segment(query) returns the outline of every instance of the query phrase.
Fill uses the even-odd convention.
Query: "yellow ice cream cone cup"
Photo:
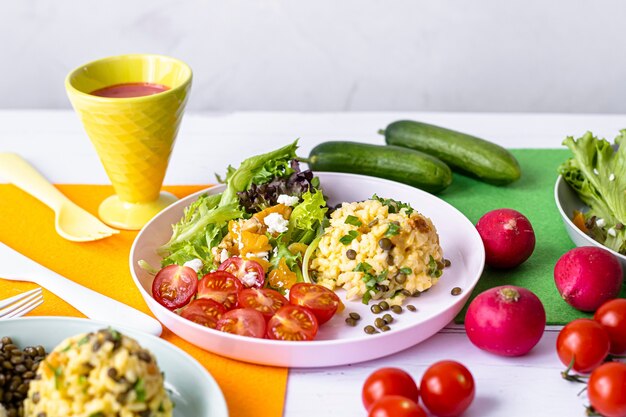
[[[192,72],[188,65],[178,60],[165,56],[146,54],[136,54],[104,58],[79,67],[67,76],[65,84],[69,98],[95,148],[116,193],[103,201],[99,208],[101,220],[114,227],[131,230],[139,229],[160,211],[177,199],[173,195],[160,191],[183,114],[192,80]],[[131,83],[146,83],[167,86],[167,90],[155,94],[137,97],[117,98],[96,96],[90,93],[106,87]]]

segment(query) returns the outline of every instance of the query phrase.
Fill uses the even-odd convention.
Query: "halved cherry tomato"
[[[288,304],[288,300],[277,291],[270,289],[259,289],[251,288],[242,290],[239,295],[239,306],[243,308],[251,308],[259,312],[268,320],[283,306]]]
[[[318,330],[318,324],[314,314],[304,307],[293,305],[285,305],[278,310],[268,323],[267,328],[267,335],[269,339],[292,341],[308,341],[313,340]]]
[[[152,293],[155,300],[168,309],[173,310],[181,307],[187,304],[195,294],[198,286],[198,277],[196,272],[192,269],[188,267],[176,265],[170,265],[161,269],[156,275],[152,284]]]
[[[217,329],[224,332],[250,337],[263,338],[266,332],[266,322],[262,314],[256,310],[249,308],[237,308],[226,313],[221,317],[217,323]]]
[[[381,398],[373,404],[369,412],[368,417],[427,417],[426,412],[415,402],[405,397],[397,395],[388,395]]]
[[[372,373],[366,380],[362,389],[362,400],[366,410],[370,409],[374,403],[383,397],[391,395],[398,395],[409,399],[416,403],[419,401],[419,390],[415,381],[410,374],[399,368],[388,367],[381,368]]]
[[[578,372],[586,373],[590,372],[601,364],[609,353],[610,345],[610,340],[607,332],[600,323],[590,319],[576,319],[565,326],[560,332],[557,338],[556,346],[558,355],[562,363],[567,366],[574,360],[572,368]]]
[[[290,290],[289,299],[291,304],[303,306],[311,310],[315,315],[320,325],[328,321],[335,313],[341,303],[339,297],[332,291],[320,285],[305,283],[297,283]]]
[[[215,329],[219,320],[226,311],[223,305],[211,299],[195,299],[179,312],[182,317],[201,325],[207,327]]]
[[[218,271],[225,271],[233,275],[239,279],[245,287],[262,288],[265,283],[265,274],[262,266],[258,263],[254,261],[241,259],[243,258],[233,256],[222,262],[218,268]]]
[[[203,276],[198,285],[198,298],[212,299],[220,303],[228,310],[229,310],[237,306],[239,293],[243,288],[243,284],[233,275],[228,272],[219,270]]]

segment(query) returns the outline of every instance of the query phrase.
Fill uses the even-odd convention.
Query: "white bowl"
[[[615,251],[603,245],[592,238],[579,229],[573,222],[571,218],[573,215],[574,210],[584,212],[590,209],[580,199],[575,191],[567,183],[561,175],[557,179],[554,190],[554,195],[556,204],[564,223],[566,231],[573,242],[577,247],[588,246],[596,246],[607,250],[617,257],[621,264],[624,272],[626,275],[626,256]]]
[[[368,306],[358,301],[345,301],[346,309],[321,327],[315,340],[307,342],[278,341],[239,336],[207,328],[187,320],[161,306],[151,295],[152,277],[138,266],[138,261],[142,259],[156,266],[161,264],[155,249],[169,240],[173,224],[179,221],[185,208],[205,192],[211,194],[221,192],[225,186],[217,186],[190,196],[165,209],[141,230],[132,247],[130,255],[130,268],[134,281],[152,312],[165,326],[184,339],[206,350],[235,359],[267,365],[298,367],[317,367],[341,365],[373,359],[394,353],[414,345],[428,338],[449,323],[461,309],[469,297],[483,270],[485,257],[483,244],[473,224],[455,208],[431,194],[403,184],[371,177],[339,173],[316,173],[331,206],[340,202],[363,201],[375,194],[409,203],[418,211],[431,218],[438,231],[444,256],[451,261],[451,266],[445,270],[438,284],[418,298],[408,300],[417,307],[419,312],[413,313],[406,310],[395,318],[391,331],[372,335],[364,334],[363,327],[375,320]],[[344,321],[349,312],[358,312],[362,318],[357,327],[348,327]],[[451,296],[451,289],[458,286],[464,291],[458,296]],[[337,294],[345,300],[342,290]]]

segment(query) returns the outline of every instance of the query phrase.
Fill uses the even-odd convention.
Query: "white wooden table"
[[[229,163],[237,164],[245,157],[278,147],[299,136],[302,156],[319,142],[330,140],[350,140],[374,143],[383,143],[377,131],[391,121],[404,118],[426,121],[477,135],[509,147],[557,148],[566,135],[580,135],[587,130],[612,139],[620,128],[626,127],[626,116],[592,115],[395,113],[266,113],[241,113],[187,114],[183,123],[165,182],[169,184],[193,184],[214,182],[214,172],[223,173]],[[477,397],[465,416],[469,417],[506,416],[583,416],[586,396],[576,397],[581,386],[564,382],[558,374],[562,367],[555,354],[556,329],[547,330],[539,345],[528,355],[522,358],[506,359],[487,354],[472,346],[461,328],[450,326],[422,344],[389,357],[361,364],[323,369],[292,369],[289,375],[285,411],[286,416],[348,416],[365,415],[360,398],[361,386],[368,374],[379,367],[396,366],[407,370],[417,379],[431,363],[444,359],[454,359],[463,362],[473,374],[477,385]],[[105,173],[76,115],[69,111],[0,111],[0,150],[20,153],[38,168],[47,178],[58,183],[109,183]]]

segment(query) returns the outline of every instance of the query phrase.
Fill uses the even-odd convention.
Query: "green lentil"
[[[402,284],[406,282],[406,278],[407,278],[405,274],[399,273],[395,278],[395,279],[398,284]]]
[[[355,312],[351,312],[350,314],[349,312],[349,317],[355,320],[360,320],[361,318],[359,314]]]
[[[408,306],[407,304],[407,309],[412,312],[416,312],[417,310],[417,308],[413,305],[409,304]]]
[[[372,313],[377,314],[379,314],[382,310],[380,306],[377,304],[373,304],[370,309]]]
[[[379,303],[380,308],[382,311],[386,311],[389,310],[389,304],[385,301],[383,301]]]
[[[345,319],[346,324],[352,327],[356,326],[357,322],[356,320],[350,317],[349,317]]]
[[[386,324],[385,320],[379,317],[378,319],[377,317],[374,323],[377,328],[381,328],[386,325]]]
[[[413,297],[419,297],[421,296],[421,292],[418,290],[417,290],[410,295]]]
[[[401,314],[403,311],[402,307],[398,305],[392,305],[391,308],[392,312],[396,314]]]
[[[385,332],[391,330],[390,326],[386,325],[382,327],[381,330],[381,331]]]
[[[369,325],[367,326],[365,326],[364,329],[365,333],[369,334],[373,334],[378,332],[376,330],[373,326]]]
[[[393,322],[394,321],[393,317],[389,314],[385,314],[383,317],[384,322],[387,324],[389,324]]]
[[[459,287],[455,287],[451,290],[451,294],[454,296],[457,296],[461,294],[462,293],[462,289]]]

